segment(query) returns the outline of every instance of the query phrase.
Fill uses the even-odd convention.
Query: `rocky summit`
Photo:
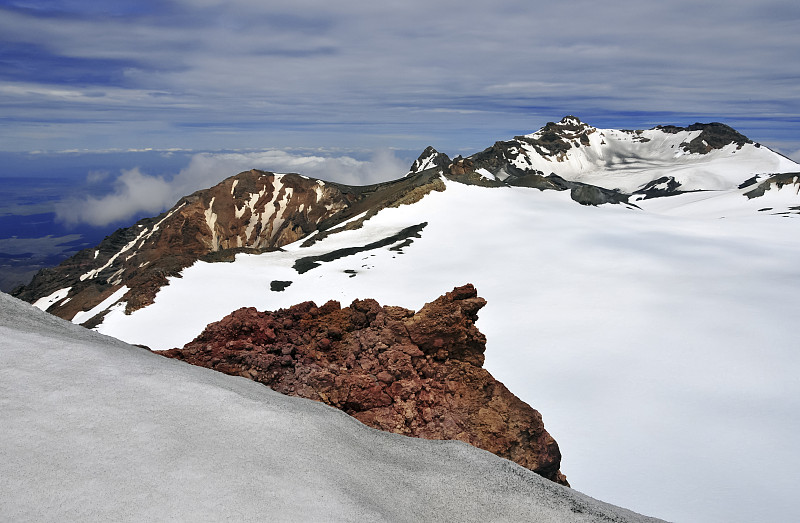
[[[273,312],[260,312],[253,308],[243,308],[208,326],[200,336],[183,347],[162,352],[165,356],[258,381],[281,393],[320,401],[340,409],[369,426],[402,435],[441,440],[461,440],[515,462],[555,482],[568,485],[566,478],[559,470],[561,455],[556,440],[545,430],[540,413],[512,394],[483,368],[486,337],[476,328],[477,313],[486,303],[471,284],[454,289],[415,312],[401,307],[381,306],[373,299],[357,300],[344,309],[334,300],[319,307],[309,301]]]

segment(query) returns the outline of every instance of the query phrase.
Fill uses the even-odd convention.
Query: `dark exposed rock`
[[[276,292],[282,292],[294,282],[290,281],[274,280],[270,284],[270,290]]]
[[[388,246],[396,243],[405,246],[410,245],[412,238],[420,238],[420,232],[428,225],[428,221],[423,223],[408,227],[403,229],[397,233],[380,240],[358,247],[352,247],[335,250],[319,255],[300,258],[295,261],[293,267],[300,275],[319,266],[321,262],[328,262],[348,256]],[[397,246],[398,250],[402,247]]]
[[[451,175],[455,176],[459,176],[471,173],[475,171],[475,167],[474,162],[470,159],[466,159],[460,156],[457,156],[448,167]]]
[[[741,189],[754,185],[759,182],[758,181],[761,175],[754,175],[738,185],[738,188]]]
[[[429,439],[458,439],[511,460],[551,480],[568,484],[559,470],[561,456],[556,441],[546,432],[539,413],[517,398],[482,368],[486,339],[474,325],[478,312],[486,303],[471,285],[464,285],[426,305],[418,313],[399,307],[381,306],[375,300],[357,300],[344,309],[335,300],[318,307],[311,301],[274,312],[259,312],[252,308],[242,308],[208,327],[195,340],[180,349],[165,351],[163,355],[255,380],[283,393],[320,401],[343,410],[373,428]]]
[[[629,196],[620,192],[607,189],[592,185],[584,184],[573,182],[569,182],[571,186],[570,193],[572,200],[583,205],[590,205],[595,206],[609,203],[614,204],[623,203],[627,203]]]
[[[680,194],[687,191],[680,191],[681,184],[671,176],[664,176],[648,183],[633,193],[635,195],[642,195],[644,200],[645,199],[670,196]]]
[[[785,186],[792,185],[797,187],[797,191],[800,191],[800,173],[795,172],[793,173],[784,173],[773,175],[769,177],[754,188],[743,194],[749,199],[751,199],[760,197],[773,188],[780,189]]]
[[[701,131],[700,134],[689,142],[682,143],[681,146],[686,152],[698,154],[705,154],[715,149],[720,149],[734,142],[740,148],[745,144],[753,142],[745,136],[727,125],[718,122],[707,123],[696,123],[687,127],[679,127],[671,125],[654,127],[662,131],[673,134],[684,131]]]

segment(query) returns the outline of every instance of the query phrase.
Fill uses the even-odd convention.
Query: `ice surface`
[[[639,202],[643,211],[614,206],[586,207],[575,204],[567,193],[521,188],[481,188],[449,182],[445,192],[433,192],[414,205],[382,210],[360,229],[334,234],[306,248],[288,244],[282,252],[237,256],[235,263],[196,263],[159,291],[154,305],[125,316],[120,307],[110,311],[99,330],[155,349],[182,346],[206,326],[243,305],[272,310],[303,301],[337,299],[344,304],[366,297],[415,309],[457,285],[471,282],[488,301],[477,325],[488,337],[486,368],[513,392],[542,412],[546,426],[562,447],[563,469],[574,487],[614,503],[676,521],[712,521],[800,520],[793,490],[800,481],[796,436],[800,431],[800,356],[792,313],[800,309],[800,216],[781,217],[758,211],[770,197],[800,206],[792,187],[767,192],[764,197],[749,201],[739,192],[701,192]],[[429,223],[402,255],[385,248],[331,261],[300,275],[291,267],[297,258],[367,244],[424,221]],[[271,280],[293,281],[284,292],[270,292]]]
[[[260,384],[171,360],[73,325],[0,292],[0,459],[0,519],[10,521],[431,521],[644,522],[653,520],[596,500],[543,479],[513,463],[462,443],[420,440],[376,431],[321,403],[281,395]]]

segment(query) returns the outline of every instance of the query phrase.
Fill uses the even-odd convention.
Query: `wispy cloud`
[[[137,168],[123,171],[116,181],[113,193],[100,198],[89,196],[84,198],[68,199],[56,205],[56,212],[59,219],[69,224],[84,223],[95,226],[100,226],[128,219],[139,212],[147,212],[151,214],[159,214],[171,200],[171,185],[161,177],[143,174]]]
[[[613,125],[630,127],[661,114],[675,115],[671,123],[712,120],[745,122],[744,134],[758,133],[764,122],[772,126],[776,139],[798,141],[800,97],[796,88],[800,11],[791,1],[695,3],[683,0],[658,4],[623,1],[538,4],[513,0],[490,3],[409,1],[399,4],[353,2],[271,2],[202,0],[153,3],[122,2],[101,10],[81,4],[46,3],[34,8],[21,1],[0,10],[0,31],[6,67],[0,77],[0,89],[10,96],[0,103],[0,113],[10,119],[0,124],[0,144],[14,150],[84,148],[89,141],[96,147],[178,147],[195,149],[334,145],[419,148],[432,143],[445,148],[457,147],[477,133],[483,143],[534,128],[569,111],[587,119],[616,115]]]
[[[66,199],[56,205],[57,219],[71,225],[84,223],[95,226],[129,222],[133,216],[144,214],[155,215],[172,206],[181,197],[214,185],[223,179],[243,171],[255,168],[284,173],[293,172],[336,182],[355,185],[364,185],[399,177],[407,172],[408,166],[390,150],[378,150],[369,161],[359,160],[349,156],[302,155],[280,150],[258,151],[260,152],[199,153],[192,156],[188,165],[171,177],[146,174],[138,168],[121,171],[114,182],[113,191],[101,197],[92,196]],[[90,183],[104,180],[109,173],[92,171],[87,178]]]

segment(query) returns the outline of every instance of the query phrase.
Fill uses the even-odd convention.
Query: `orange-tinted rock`
[[[474,324],[478,310],[486,304],[472,285],[464,285],[426,305],[418,313],[399,307],[382,307],[374,300],[357,300],[344,309],[334,300],[318,307],[310,301],[274,312],[259,312],[252,308],[242,308],[208,327],[195,340],[180,349],[165,350],[164,355],[258,381],[280,392],[325,402],[344,411],[372,427],[401,434],[430,439],[458,439],[511,460],[553,481],[568,484],[559,470],[561,455],[556,441],[546,431],[539,413],[512,394],[482,367],[486,339]]]

